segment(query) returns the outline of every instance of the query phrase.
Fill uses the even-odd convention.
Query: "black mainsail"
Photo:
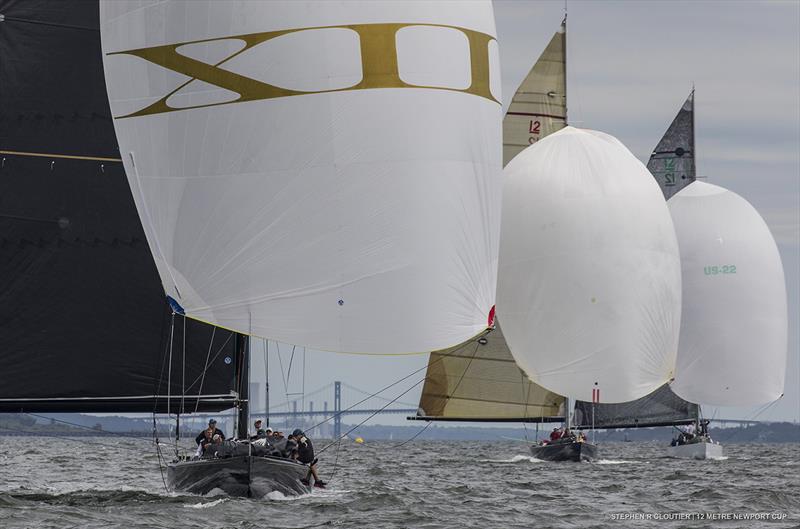
[[[666,132],[653,151],[647,165],[648,170],[653,174],[667,200],[696,179],[696,163],[694,121],[694,89],[693,89],[670,125]]]
[[[0,412],[173,412],[218,411],[237,404],[236,384],[239,361],[233,332],[176,316],[173,321],[130,191],[121,161],[107,99],[102,63],[97,1],[5,1],[0,1],[0,361]]]
[[[698,405],[685,401],[679,397],[665,384],[652,393],[634,401],[614,404],[594,404],[583,401],[577,401],[575,405],[574,418],[574,425],[578,428],[592,428],[599,429],[668,426],[693,422],[698,418],[699,409]]]

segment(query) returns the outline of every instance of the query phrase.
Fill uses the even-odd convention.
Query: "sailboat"
[[[5,367],[0,374],[0,412],[150,413],[175,415],[216,412],[237,407],[247,398],[243,375],[243,338],[235,332],[174,314],[169,306],[127,182],[111,118],[103,73],[97,2],[68,3],[55,1],[4,5],[0,47],[3,88],[0,92],[0,257],[0,357]]]
[[[506,166],[498,284],[498,310],[512,356],[533,382],[563,396],[594,402],[626,402],[646,395],[673,378],[681,308],[680,260],[674,229],[661,194],[646,168],[616,138],[600,132],[567,127],[527,148]],[[562,443],[531,447],[535,456],[561,458]],[[569,450],[585,450],[586,444],[569,440]]]
[[[236,332],[243,355],[248,335],[326,351],[392,353],[443,350],[483,334],[493,325],[501,194],[501,106],[494,19],[490,2],[450,2],[434,4],[295,2],[290,4],[210,2],[197,5],[168,1],[150,5],[102,1],[100,13],[105,78],[122,161],[165,294],[175,313]],[[234,494],[261,495],[277,482],[291,490],[299,481],[298,466],[254,453],[241,427],[247,414],[247,399],[239,399],[239,442],[228,459],[175,461],[168,466],[168,479],[177,490],[203,491],[215,486]]]
[[[563,422],[567,431],[573,424],[571,401],[531,380],[518,365],[501,330],[500,318],[497,319],[495,331],[477,341],[457,350],[431,353],[417,419],[433,420],[543,422]],[[567,122],[566,91],[566,17],[540,57],[521,84],[514,96],[504,119],[504,160],[505,164],[529,146],[565,127]],[[576,461],[596,459],[598,452],[595,445],[567,440],[563,442],[534,444],[530,450],[539,459]],[[592,392],[598,404],[589,403],[587,417],[591,426],[594,406],[600,407],[600,391]],[[576,401],[575,419],[580,427],[584,418],[582,402]],[[603,421],[598,415],[598,425]]]
[[[489,333],[453,348],[431,352],[417,414],[408,419],[431,421],[557,423],[564,422],[568,411],[564,397],[546,389],[531,381],[514,360],[503,333],[501,322],[496,317],[494,329]],[[542,55],[532,68],[517,90],[503,119],[503,165],[529,145],[566,126],[566,79],[565,58],[566,18],[558,31],[554,34]],[[571,459],[589,459],[590,453],[571,453]]]
[[[622,403],[596,403],[578,400],[575,404],[575,427],[581,429],[630,428],[668,426],[678,427],[691,424],[701,424],[701,410],[697,404],[686,401],[675,394],[668,383],[652,393],[634,401]],[[694,128],[694,90],[692,90],[656,147],[648,161],[647,167],[659,185],[666,200],[696,180]]]
[[[712,440],[707,430],[708,421],[702,418],[700,406],[687,401],[727,406],[756,405],[774,401],[782,395],[786,369],[787,331],[786,295],[783,270],[777,247],[763,219],[747,201],[722,187],[696,181],[693,89],[651,156],[648,166],[667,199],[681,251],[683,290],[681,331],[675,379],[651,395],[630,403],[594,405],[595,426],[611,428],[694,424],[696,433],[676,436],[668,452],[670,456],[701,459],[722,457],[724,448]],[[590,427],[588,403],[578,402],[581,427]],[[761,351],[758,360],[751,355],[754,350]]]
[[[691,401],[720,406],[750,406],[774,401],[782,396],[785,378],[788,328],[787,301],[783,268],[777,246],[765,222],[752,205],[738,195],[720,186],[695,181],[673,196],[668,203],[680,245],[684,288],[681,333],[675,378],[671,385],[676,394]],[[686,442],[674,443],[668,453],[677,457],[707,458],[722,456],[722,447],[700,432]]]

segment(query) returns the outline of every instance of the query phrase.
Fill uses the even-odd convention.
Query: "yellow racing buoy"
[[[364,439],[362,437],[358,437],[353,441],[357,444],[362,444],[364,443]]]

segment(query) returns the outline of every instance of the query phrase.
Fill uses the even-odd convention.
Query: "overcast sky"
[[[696,86],[696,133],[698,174],[747,198],[765,218],[779,244],[786,275],[789,300],[789,356],[785,397],[759,415],[759,419],[800,421],[798,321],[800,224],[800,1],[725,2],[619,1],[569,1],[568,36],[568,116],[573,125],[605,131],[618,137],[644,163],[692,88]],[[501,54],[504,103],[508,101],[557,28],[563,16],[564,1],[495,1],[495,13]],[[383,395],[392,398],[423,378],[427,355],[404,357],[368,357],[308,351],[305,366],[305,386],[307,394],[336,380],[373,392],[418,369],[423,370]],[[271,404],[286,401],[280,366],[275,350],[271,348]],[[720,409],[703,408],[707,416],[751,419],[759,408]],[[297,351],[290,376],[289,392],[302,391],[302,355]],[[319,410],[326,399],[332,408],[333,392],[329,390],[309,397]],[[383,424],[408,424],[399,416],[381,416],[371,422]],[[421,384],[399,399],[417,405]],[[287,370],[291,347],[281,347],[284,374]],[[355,403],[357,394],[345,388],[344,404]],[[263,364],[257,363],[254,370],[263,380]],[[378,400],[364,405],[379,406]]]

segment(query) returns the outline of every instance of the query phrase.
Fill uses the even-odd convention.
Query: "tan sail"
[[[417,418],[437,420],[491,421],[522,421],[533,422],[563,417],[564,398],[531,382],[514,361],[498,324],[493,331],[482,337],[449,349],[431,353]]]
[[[515,156],[529,145],[566,126],[566,19],[564,19],[559,30],[553,37],[514,95],[503,121],[503,160],[504,166]]]

